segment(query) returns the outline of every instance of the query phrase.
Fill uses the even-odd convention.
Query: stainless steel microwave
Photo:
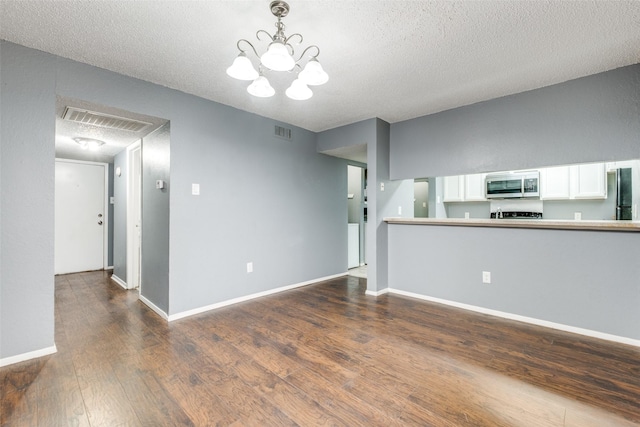
[[[486,190],[486,198],[518,198],[539,197],[539,171],[529,171],[527,172],[518,172],[490,174],[486,176],[485,184]]]

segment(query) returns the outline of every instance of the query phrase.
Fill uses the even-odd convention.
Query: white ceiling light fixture
[[[284,25],[281,20],[288,15],[290,9],[288,4],[283,1],[271,1],[270,6],[271,13],[278,18],[275,25],[277,29],[276,33],[272,36],[264,30],[257,31],[256,38],[260,40],[260,34],[266,34],[271,41],[264,53],[260,56],[252,43],[245,39],[241,39],[236,43],[240,53],[233,63],[227,70],[228,76],[241,80],[254,80],[247,90],[250,94],[260,97],[269,97],[274,95],[275,91],[264,75],[265,70],[294,72],[296,69],[301,70],[286,92],[287,97],[296,100],[307,100],[314,94],[307,85],[320,85],[326,83],[329,77],[322,67],[317,58],[320,52],[319,46],[313,45],[306,48],[297,60],[294,57],[294,47],[288,42],[296,36],[301,44],[303,37],[298,32],[288,37],[284,34]],[[260,61],[257,71],[246,54],[247,50],[241,47],[241,43],[246,43]],[[315,51],[303,68],[301,62],[310,50]]]
[[[101,146],[105,144],[105,142],[97,139],[80,137],[76,137],[72,139],[82,147],[82,149],[93,151],[97,151]]]

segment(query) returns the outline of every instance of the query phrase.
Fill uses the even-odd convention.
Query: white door
[[[61,274],[104,269],[104,232],[106,228],[105,203],[105,178],[106,164],[80,162],[61,160],[56,160],[55,187],[55,274]]]
[[[129,209],[127,222],[128,234],[128,251],[127,280],[129,289],[140,288],[141,256],[141,151],[140,142],[131,147],[128,154],[129,158],[129,188],[128,205]]]

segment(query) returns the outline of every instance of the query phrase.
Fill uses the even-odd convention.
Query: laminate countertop
[[[590,230],[605,231],[640,232],[640,221],[588,220],[558,220],[536,219],[486,219],[422,218],[385,217],[384,221],[390,224],[425,225],[456,226],[485,227],[512,228],[550,229],[567,230]]]

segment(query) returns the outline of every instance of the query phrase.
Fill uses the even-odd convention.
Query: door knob
[[[103,223],[104,222],[100,220],[99,222],[98,220],[98,225],[102,225]]]
[[[103,215],[102,214],[98,214],[98,218],[102,218]]]

